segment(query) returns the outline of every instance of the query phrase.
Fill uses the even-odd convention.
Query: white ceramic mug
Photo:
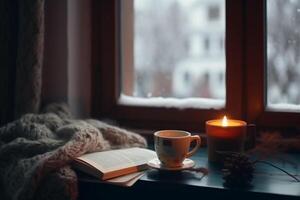
[[[189,132],[178,130],[162,130],[154,133],[154,138],[155,150],[159,159],[164,166],[169,167],[178,167],[182,166],[182,164],[185,158],[192,156],[197,150],[201,143],[201,138],[197,135],[192,136]],[[196,146],[190,151],[189,152],[191,142],[195,140],[196,142]]]

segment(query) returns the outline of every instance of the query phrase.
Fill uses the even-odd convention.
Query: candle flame
[[[228,121],[226,116],[224,116],[222,120],[222,126],[226,127],[227,125],[228,127]]]

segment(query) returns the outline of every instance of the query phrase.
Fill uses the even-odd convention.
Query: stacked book
[[[113,150],[108,151],[98,152],[86,154],[75,159],[72,165],[77,169],[88,174],[100,179],[102,181],[107,183],[130,187],[140,178],[142,177],[145,172],[147,168],[147,162],[157,157],[155,152],[151,150],[142,148],[129,148],[125,149]]]

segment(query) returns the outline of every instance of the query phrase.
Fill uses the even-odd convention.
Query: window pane
[[[267,0],[267,57],[268,61],[267,70],[267,105],[270,109],[289,110],[300,111],[300,31],[300,0]]]
[[[127,96],[134,97],[152,99],[156,97],[181,99],[192,98],[200,98],[213,102],[218,102],[224,105],[225,101],[225,26],[225,0],[122,0],[122,34],[121,38],[122,54],[122,93]]]

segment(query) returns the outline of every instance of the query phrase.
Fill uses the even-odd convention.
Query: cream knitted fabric
[[[20,119],[0,128],[0,195],[1,199],[25,200],[34,199],[76,199],[78,195],[77,181],[77,177],[75,173],[70,167],[70,163],[73,158],[84,154],[88,152],[101,151],[115,148],[130,147],[146,147],[146,140],[137,134],[118,128],[96,120],[73,120],[69,118],[61,117],[53,113],[47,113],[45,114],[26,114]]]

